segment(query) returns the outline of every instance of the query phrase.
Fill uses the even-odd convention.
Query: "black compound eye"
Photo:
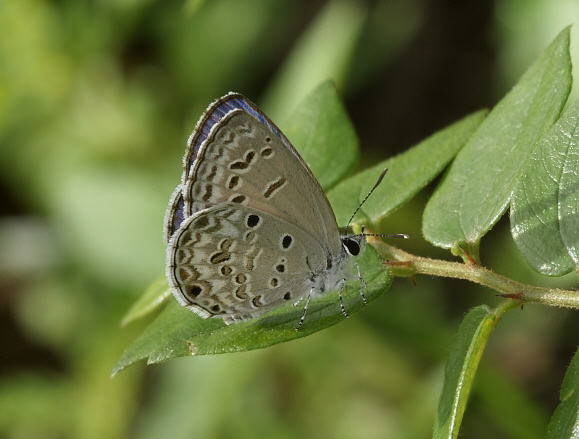
[[[353,256],[357,256],[360,252],[360,246],[356,240],[349,238],[343,238],[342,242],[348,253]]]

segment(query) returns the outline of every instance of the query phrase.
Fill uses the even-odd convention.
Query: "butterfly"
[[[365,285],[355,260],[363,254],[366,244],[365,235],[341,235],[332,208],[319,183],[303,159],[276,125],[248,99],[238,93],[230,93],[211,104],[200,119],[189,139],[181,182],[172,195],[165,217],[164,230],[167,246],[166,278],[178,302],[203,318],[221,316],[226,324],[255,318],[288,302],[295,304],[306,298],[303,314],[296,329],[301,327],[311,298],[338,289],[342,312],[347,316],[343,303],[343,294],[347,277],[354,277],[360,280],[363,301]]]

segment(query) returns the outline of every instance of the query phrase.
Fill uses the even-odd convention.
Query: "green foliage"
[[[308,96],[291,114],[282,126],[282,131],[296,147],[324,189],[330,188],[343,178],[354,167],[359,155],[359,148],[358,141],[354,128],[333,84],[329,81],[323,83],[314,89]],[[340,145],[339,154],[336,154],[335,145]]]
[[[561,402],[552,416],[546,435],[548,439],[577,437],[577,415],[579,412],[579,357],[576,352],[568,368],[562,384],[560,396]]]
[[[160,278],[149,286],[143,295],[132,306],[121,321],[121,326],[124,326],[133,321],[139,319],[152,312],[163,304],[171,295],[171,291],[164,278]]]
[[[567,109],[536,146],[523,171],[511,203],[511,228],[514,239],[528,263],[536,270],[543,274],[556,276],[570,272],[578,267],[579,259],[579,218],[577,214],[579,205],[579,181],[578,177],[579,161],[579,147],[577,129],[579,122],[579,102],[576,102]]]
[[[444,180],[427,205],[424,214],[423,230],[426,238],[435,245],[450,248],[462,241],[476,245],[506,210],[521,173],[521,169],[532,152],[536,141],[557,119],[567,99],[571,86],[571,67],[569,51],[569,28],[566,28],[555,40],[537,61],[530,67],[517,84],[494,108],[480,127],[457,156]]]
[[[549,17],[565,15],[542,13],[540,30],[525,23],[534,8],[554,12],[557,2],[533,2],[533,6],[507,0],[498,2],[494,29],[510,17],[519,20],[508,32],[519,32],[526,50],[502,49],[495,68],[519,72],[533,64],[493,110],[473,113],[439,130],[410,148],[380,132],[377,138],[366,137],[366,128],[401,120],[386,109],[390,96],[377,91],[376,82],[387,76],[411,106],[411,92],[437,76],[436,68],[420,69],[420,78],[383,73],[390,63],[410,59],[404,51],[432,17],[421,2],[394,1],[317,3],[253,0],[93,2],[26,0],[0,2],[0,304],[3,340],[0,358],[0,436],[8,438],[305,437],[460,437],[573,438],[578,429],[577,353],[566,371],[557,408],[553,389],[576,346],[576,314],[555,307],[579,308],[576,286],[578,261],[577,125],[579,104],[568,101],[571,78],[568,28],[549,45],[539,38],[556,35]],[[372,242],[361,265],[370,305],[364,308],[356,280],[348,283],[344,301],[351,318],[341,315],[336,291],[311,303],[303,328],[294,331],[304,308],[287,306],[253,320],[226,327],[219,319],[204,320],[176,304],[162,276],[165,255],[160,226],[168,198],[178,179],[186,137],[209,102],[231,90],[247,94],[277,123],[305,158],[327,192],[339,223],[343,226],[385,167],[389,172],[354,220],[376,233],[409,233],[411,240]],[[422,127],[425,119],[410,117],[402,127],[408,133]],[[376,100],[371,112],[358,113],[362,95]],[[510,208],[511,237],[499,219]],[[415,255],[451,258],[448,248],[464,262],[443,261]],[[459,94],[465,91],[447,79],[444,86]],[[509,44],[493,33],[498,51]],[[493,86],[510,90],[515,79]],[[389,159],[396,146],[406,151]],[[355,128],[364,140],[361,154]],[[450,69],[462,80],[461,66]]]
[[[337,291],[322,300],[315,301],[308,310],[306,323],[298,333],[295,329],[303,312],[301,306],[295,307],[290,304],[263,317],[234,325],[227,326],[220,320],[205,320],[173,303],[166,309],[122,357],[115,367],[113,373],[138,360],[148,358],[149,364],[181,356],[211,354],[251,350],[306,336],[344,320],[337,298]],[[304,140],[300,145],[300,152],[310,165],[312,170],[320,175],[320,182],[325,186],[332,185],[332,180],[352,167],[358,152],[357,139],[343,107],[338,99],[335,88],[329,83],[324,83],[313,92],[289,119],[289,137],[295,141]],[[381,260],[372,249],[368,249],[359,263],[368,288],[365,295],[368,302],[373,301],[389,288],[391,281],[390,276],[381,267]],[[346,287],[345,298],[349,315],[358,311],[363,307],[359,282],[350,282]],[[135,304],[141,315],[154,309],[163,299],[155,300],[152,287],[140,301],[151,306]],[[333,147],[336,143],[343,145],[338,161]],[[341,198],[333,203],[336,210],[347,199]],[[132,308],[125,320],[132,319],[136,311]]]
[[[338,323],[345,318],[340,308],[337,291],[319,300],[314,301],[308,308],[307,318],[299,332],[295,330],[304,309],[300,306],[295,307],[289,304],[262,317],[237,324],[227,326],[222,320],[216,319],[205,320],[180,306],[174,301],[168,305],[156,319],[122,356],[113,369],[113,374],[136,361],[146,358],[149,364],[161,362],[176,357],[225,353],[263,348],[278,343],[303,337]],[[370,248],[359,261],[366,285],[365,296],[369,303],[375,300],[388,289],[391,283],[391,277],[380,267],[380,257]],[[360,295],[359,282],[349,282],[344,295],[345,306],[349,314],[353,314],[365,307]]]
[[[211,354],[251,350],[306,336],[340,322],[343,318],[335,292],[322,300],[315,301],[308,310],[306,323],[298,333],[295,329],[303,310],[290,304],[259,318],[229,326],[218,320],[205,320],[173,303],[162,313],[142,336],[127,350],[114,368],[113,373],[138,360],[147,358],[150,364],[181,356]],[[372,209],[384,209],[378,213],[369,214],[371,223],[375,223],[383,216],[405,202],[429,182],[452,158],[484,117],[485,112],[479,112],[457,123],[405,153],[358,174],[338,185],[331,193],[330,199],[340,224],[345,224],[385,167],[390,167],[395,170],[388,180],[377,189],[376,197],[385,201],[380,207],[370,203],[364,205],[365,211]],[[289,138],[295,141],[301,153],[324,186],[331,185],[330,177],[345,173],[357,156],[357,141],[352,127],[332,85],[326,82],[312,92],[286,123],[290,128]],[[381,261],[370,247],[360,262],[361,271],[368,287],[367,300],[372,301],[388,289],[391,281],[388,273],[381,268]],[[151,287],[124,319],[132,320],[137,312],[143,315],[155,309],[163,300],[156,300],[154,291],[160,288]],[[357,304],[347,306],[349,315],[363,308],[358,285],[350,282],[344,296]],[[336,144],[341,144],[339,161],[332,147]],[[427,160],[416,160],[424,155],[429,154]],[[165,297],[165,289],[161,287],[162,296]],[[404,177],[399,169],[405,169]],[[299,139],[308,139],[300,144]],[[388,198],[384,194],[394,194]]]
[[[466,261],[464,277],[493,287],[509,298],[494,311],[485,305],[472,309],[461,323],[446,365],[445,379],[436,416],[433,438],[454,438],[458,436],[475,377],[486,345],[500,318],[520,301],[531,300],[563,306],[576,306],[574,301],[553,290],[545,294],[521,291],[514,294],[488,271],[469,277],[468,264],[477,264],[479,242],[506,210],[514,191],[512,223],[514,239],[537,270],[546,265],[561,267],[561,252],[566,259],[562,273],[572,270],[576,236],[572,212],[576,209],[575,128],[578,118],[573,106],[556,122],[570,90],[569,31],[567,27],[529,69],[514,88],[487,116],[485,112],[476,113],[436,134],[399,156],[378,164],[341,182],[330,192],[329,197],[340,224],[344,224],[384,169],[392,169],[386,180],[361,209],[361,214],[373,230],[384,217],[410,199],[436,177],[452,159],[456,158],[426,208],[423,227],[426,238],[433,243],[462,254]],[[302,312],[289,305],[250,321],[228,326],[216,319],[204,320],[172,302],[122,356],[113,373],[145,357],[152,364],[177,357],[251,350],[306,336],[343,320],[335,293],[313,303],[301,332],[293,330]],[[314,90],[287,121],[288,134],[325,187],[333,185],[352,165],[357,156],[357,143],[353,128],[332,86],[326,83]],[[360,264],[369,286],[369,299],[374,300],[388,289],[390,281],[376,253]],[[566,377],[565,397],[550,426],[550,431],[573,431],[566,423],[575,418],[577,409]],[[392,270],[394,274],[405,275],[429,271],[411,257],[390,248],[392,255],[408,266]],[[363,308],[356,289],[349,285],[346,296],[353,313]],[[439,263],[437,275],[454,276],[446,263]],[[556,234],[559,249],[551,252],[552,239],[545,239],[545,233]],[[338,161],[332,149],[336,143],[344,146]],[[543,210],[551,215],[547,218],[529,214]]]
[[[459,328],[446,364],[444,384],[435,422],[433,438],[454,438],[458,437],[460,427],[475,375],[486,344],[500,317],[495,314],[486,306],[480,306],[471,310],[464,318]]]
[[[375,224],[409,200],[437,176],[452,159],[484,118],[487,112],[483,110],[469,116],[439,132],[398,156],[387,160],[369,168],[344,181],[329,193],[328,197],[332,204],[338,223],[344,225],[375,183],[380,174],[384,169],[388,169],[384,182],[378,186],[373,194],[364,204],[355,220],[360,216],[365,216],[371,223]]]

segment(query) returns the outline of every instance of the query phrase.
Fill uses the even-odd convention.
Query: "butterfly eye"
[[[344,247],[349,254],[353,256],[357,256],[360,252],[360,246],[356,240],[348,238],[343,238],[342,242]]]

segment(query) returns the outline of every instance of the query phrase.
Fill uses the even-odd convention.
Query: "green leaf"
[[[498,322],[496,316],[487,306],[478,306],[470,311],[465,317],[459,328],[458,333],[454,341],[445,370],[445,378],[434,427],[433,438],[456,438],[458,434],[474,378],[482,353],[490,335]]]
[[[167,298],[171,296],[171,291],[164,277],[156,280],[147,288],[145,292],[133,305],[122,319],[121,326],[123,326],[152,312],[163,304]]]
[[[165,361],[172,358],[193,355],[200,355],[252,350],[303,337],[338,323],[345,318],[341,312],[337,292],[331,292],[323,297],[311,300],[303,327],[296,333],[296,327],[303,313],[303,304],[296,306],[288,305],[272,311],[259,318],[226,326],[221,319],[214,318],[205,320],[173,301],[167,307],[145,330],[123,354],[113,369],[113,375],[125,367],[139,360],[146,358],[149,364]],[[375,300],[388,289],[391,283],[391,278],[381,265],[381,260],[374,249],[368,245],[362,257],[358,260],[362,275],[367,285],[365,296],[368,302]],[[351,315],[361,310],[364,306],[360,293],[360,282],[352,281],[347,284],[344,301],[347,312]]]
[[[440,247],[452,248],[459,240],[475,243],[489,230],[506,210],[525,162],[532,152],[535,142],[557,119],[565,103],[571,87],[571,67],[569,55],[569,28],[565,28],[541,56],[526,72],[515,87],[498,103],[458,155],[445,178],[427,205],[424,214],[423,232],[427,240]]]
[[[578,438],[577,431],[579,431],[579,349],[575,354],[566,372],[561,389],[560,396],[561,402],[556,409],[549,424],[546,439]]]
[[[557,123],[542,138],[525,167],[521,180],[514,193],[511,205],[511,229],[515,242],[528,263],[536,270],[543,274],[556,276],[565,274],[575,269],[579,261],[579,144],[579,101],[565,111]]]
[[[341,183],[328,193],[328,197],[334,209],[338,224],[345,226],[350,217],[375,183],[381,172],[388,167],[388,171],[383,182],[366,201],[357,217],[364,216],[373,223],[377,223],[381,219],[407,201],[439,174],[456,154],[485,117],[487,111],[480,111],[466,117],[432,136],[405,152],[393,158],[389,159],[350,178]]]
[[[359,152],[358,140],[354,128],[346,111],[338,95],[335,85],[329,80],[320,85],[304,99],[282,126],[284,133],[300,153],[309,166],[323,188],[329,188],[341,180],[357,161]]]

